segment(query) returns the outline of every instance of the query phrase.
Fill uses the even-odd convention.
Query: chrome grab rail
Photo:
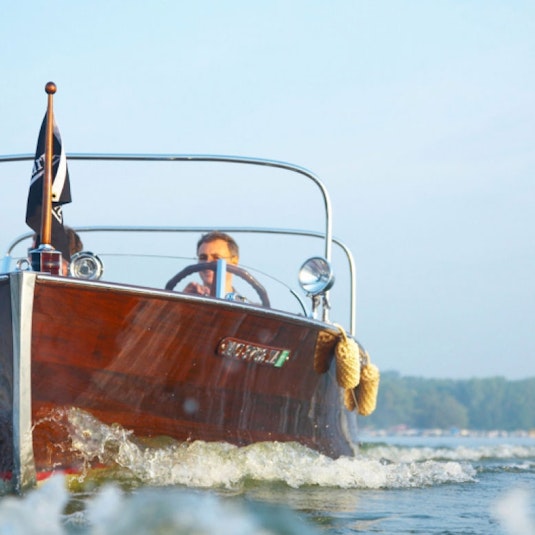
[[[350,333],[355,336],[356,310],[356,277],[354,261],[351,252],[344,244],[332,236],[332,212],[331,203],[327,190],[317,175],[305,168],[291,163],[267,159],[235,156],[192,154],[149,154],[67,153],[67,160],[98,161],[172,161],[226,163],[245,164],[277,168],[300,174],[312,180],[320,190],[323,200],[325,211],[325,233],[303,230],[279,229],[261,229],[238,227],[230,227],[225,230],[232,233],[242,232],[282,233],[315,237],[324,239],[324,249],[325,257],[330,263],[332,254],[332,243],[337,244],[344,252],[348,260],[350,273]],[[88,232],[95,230],[124,231],[138,231],[179,232],[181,228],[185,232],[195,231],[206,232],[212,230],[204,227],[113,227],[77,227],[76,230]],[[31,161],[35,158],[35,154],[20,154],[0,156],[0,162]],[[34,233],[29,233],[11,243],[2,263],[3,269],[8,264],[11,251],[15,245]]]

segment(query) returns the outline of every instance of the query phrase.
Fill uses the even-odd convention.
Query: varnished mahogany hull
[[[48,419],[53,409],[75,407],[88,412],[106,424],[117,423],[141,437],[169,436],[177,440],[226,441],[240,446],[261,441],[296,441],[333,457],[353,454],[353,448],[344,431],[344,411],[333,373],[318,374],[314,369],[314,355],[329,364],[336,340],[335,333],[319,322],[257,307],[161,291],[143,291],[138,288],[72,280],[47,276],[37,276],[34,291],[31,336],[31,407],[33,428],[33,450],[37,471],[55,467],[70,468],[78,462],[65,450],[64,443],[68,438],[66,430]],[[254,346],[290,350],[290,357],[280,368],[265,362],[246,361],[241,354],[223,354],[218,348],[222,340],[230,338]],[[11,351],[6,333],[11,320],[6,306],[0,308],[2,362]],[[4,283],[0,288],[0,299],[9,298],[7,287]]]

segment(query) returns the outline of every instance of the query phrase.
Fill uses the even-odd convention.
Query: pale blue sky
[[[534,188],[535,4],[530,1],[461,0],[423,1],[162,1],[3,1],[0,22],[0,90],[1,100],[0,153],[33,153],[46,102],[44,84],[51,79],[58,85],[54,111],[68,152],[184,152],[250,155],[294,162],[315,171],[330,189],[334,211],[334,233],[352,247],[357,260],[359,300],[357,334],[380,368],[433,377],[505,376],[515,378],[535,375],[535,197]],[[2,206],[1,248],[17,234],[26,231],[21,206]],[[70,222],[77,224],[74,204],[65,211]],[[279,192],[274,191],[265,203],[277,207]],[[76,177],[70,176],[76,202]]]

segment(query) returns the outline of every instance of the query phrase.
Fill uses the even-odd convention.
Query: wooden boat
[[[33,232],[27,232],[14,239],[5,253],[0,276],[0,474],[15,491],[30,487],[43,476],[59,470],[81,470],[84,463],[71,444],[67,408],[81,409],[106,424],[119,424],[139,437],[170,437],[179,441],[225,441],[239,446],[261,441],[295,441],[332,457],[355,454],[355,414],[344,408],[342,389],[335,375],[335,352],[342,331],[329,318],[330,266],[333,245],[345,257],[347,316],[344,322],[349,337],[355,334],[355,274],[353,258],[347,246],[332,237],[331,208],[326,188],[315,174],[299,166],[273,160],[203,155],[113,155],[69,154],[69,162],[169,162],[185,164],[202,162],[275,168],[299,174],[314,183],[323,200],[325,231],[253,227],[217,227],[233,234],[322,240],[324,255],[304,263],[301,270],[306,298],[291,289],[298,311],[285,311],[270,303],[266,286],[242,267],[219,262],[192,264],[164,284],[123,282],[133,270],[137,251],[128,259],[128,269],[105,277],[103,255],[84,252],[72,261],[79,266],[67,276],[32,270],[25,257]],[[92,238],[120,233],[148,237],[153,245],[161,233],[167,245],[168,236],[204,232],[212,227],[88,225],[76,228],[81,235]],[[176,292],[177,281],[202,269],[214,269],[217,275],[212,297]],[[227,268],[253,289],[250,301],[229,300],[218,287]],[[33,154],[0,157],[1,163],[33,161]],[[150,255],[157,260],[170,256],[167,249],[160,255]]]

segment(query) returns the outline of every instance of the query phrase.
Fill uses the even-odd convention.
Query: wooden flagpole
[[[42,201],[41,238],[41,243],[47,245],[51,245],[52,209],[52,191],[53,147],[53,126],[54,122],[53,105],[53,96],[57,90],[56,85],[52,82],[48,82],[45,87],[45,90],[48,95],[47,112],[47,120],[45,138],[45,158],[43,184]]]
[[[58,275],[62,275],[62,253],[51,245],[52,237],[52,184],[53,162],[53,127],[54,123],[53,104],[53,95],[56,91],[56,86],[52,81],[45,85],[45,90],[48,95],[47,118],[45,133],[45,155],[42,198],[42,212],[41,216],[40,239],[41,243],[37,249],[31,250],[29,254],[31,261],[32,270]]]

